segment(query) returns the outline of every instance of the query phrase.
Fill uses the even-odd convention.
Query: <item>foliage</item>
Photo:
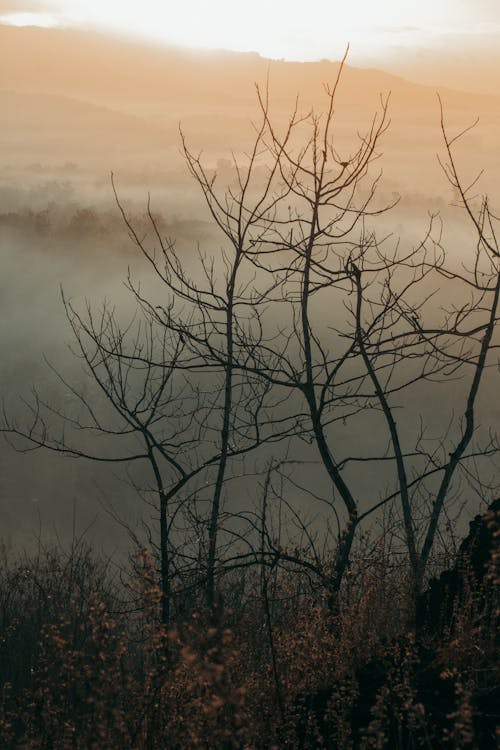
[[[434,643],[408,624],[408,570],[390,565],[387,556],[375,553],[371,560],[353,558],[353,569],[362,571],[346,592],[335,617],[308,586],[298,590],[295,578],[280,572],[263,592],[260,580],[248,576],[240,594],[237,610],[221,606],[215,626],[201,598],[166,628],[160,622],[161,595],[149,552],[139,550],[127,575],[110,581],[111,564],[96,560],[82,543],[69,551],[49,549],[4,566],[0,586],[0,745],[5,748],[176,748],[233,749],[298,748],[454,748],[495,747],[496,688],[499,675],[495,657],[497,612],[484,613],[477,605],[482,585],[487,587],[489,603],[498,594],[498,560],[490,561],[484,582],[473,581],[445,633]]]

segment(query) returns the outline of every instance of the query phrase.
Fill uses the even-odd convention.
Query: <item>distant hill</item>
[[[226,52],[192,52],[180,48],[145,44],[86,31],[0,25],[0,88],[65,95],[119,108],[143,106],[158,111],[168,109],[170,96],[179,104],[183,101],[190,109],[194,98],[205,106],[218,104],[231,98],[233,106],[244,103],[253,98],[254,82],[264,83],[269,72],[272,93],[278,100],[294,98],[297,93],[314,98],[319,97],[318,84],[334,80],[339,64],[327,61],[305,63],[267,60],[256,53]],[[345,73],[345,84],[354,99],[364,91],[376,96],[380,92],[393,91],[399,100],[415,103],[436,90],[378,70],[347,67]],[[481,109],[492,105],[495,98],[476,94],[468,94]],[[463,92],[447,92],[450,99],[457,104],[463,96]]]
[[[0,145],[5,159],[17,153],[46,153],[48,158],[78,160],[104,158],[111,169],[124,159],[150,164],[179,145],[178,122],[196,147],[203,147],[213,160],[230,149],[241,150],[251,137],[250,119],[258,116],[254,83],[264,86],[269,77],[271,112],[278,122],[285,122],[298,93],[306,111],[311,105],[320,109],[324,100],[323,84],[334,80],[338,71],[338,62],[303,63],[267,60],[254,53],[214,52],[196,53],[181,49],[144,44],[89,32],[58,29],[0,26]],[[390,181],[416,187],[436,182],[438,172],[434,155],[441,146],[438,104],[434,87],[416,84],[378,70],[355,68],[347,65],[339,92],[335,124],[339,144],[348,151],[357,132],[368,127],[382,95],[391,92],[390,112],[391,127],[383,142],[384,168]],[[465,128],[478,114],[482,122],[467,142],[475,163],[498,172],[500,161],[497,146],[500,139],[500,97],[442,90],[447,120],[452,128]]]
[[[0,153],[12,155],[16,153],[32,154],[34,161],[45,153],[55,157],[59,151],[65,160],[95,159],[128,148],[143,152],[145,140],[149,148],[160,149],[165,146],[165,134],[157,127],[131,115],[64,96],[36,93],[22,93],[18,91],[0,91],[0,108],[2,115],[0,130]]]

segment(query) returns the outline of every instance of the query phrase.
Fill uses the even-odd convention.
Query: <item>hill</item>
[[[301,110],[322,109],[324,83],[336,80],[338,62],[303,63],[267,60],[254,53],[212,52],[196,53],[178,48],[149,45],[89,32],[62,29],[18,28],[0,25],[0,104],[5,114],[0,124],[0,144],[9,161],[20,159],[23,163],[46,159],[50,162],[73,161],[85,163],[95,160],[109,171],[128,164],[148,170],[162,161],[172,164],[179,158],[176,152],[179,142],[178,125],[180,121],[191,143],[203,148],[213,162],[230,151],[242,152],[251,137],[250,119],[257,117],[255,82],[264,87],[268,78],[273,120],[284,125],[299,93]],[[434,153],[440,149],[439,108],[435,89],[377,70],[355,68],[347,65],[339,91],[336,124],[339,148],[348,151],[354,147],[358,132],[367,129],[383,95],[390,94],[391,127],[383,142],[386,183],[397,189],[417,191],[440,180]],[[496,146],[500,137],[500,98],[445,89],[440,91],[450,128],[463,128],[480,115],[480,125],[466,141],[471,164],[489,165],[493,176],[500,167]]]

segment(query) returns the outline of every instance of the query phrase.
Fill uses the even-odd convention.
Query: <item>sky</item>
[[[452,44],[469,49],[475,44],[479,47],[497,47],[500,43],[500,0],[350,0],[254,0],[250,3],[235,0],[100,0],[0,0],[0,21],[18,25],[67,26],[131,35],[146,39],[197,48],[220,48],[258,52],[265,57],[301,60],[338,59],[349,41],[351,47],[350,60],[381,57],[402,49],[423,48],[434,49]]]

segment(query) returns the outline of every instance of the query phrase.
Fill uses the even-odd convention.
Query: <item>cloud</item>
[[[50,28],[58,26],[59,22],[58,18],[48,13],[38,13],[22,12],[20,13],[11,13],[4,15],[0,15],[0,24],[4,24],[8,25],[21,27],[26,26],[33,26],[46,28]]]
[[[57,0],[0,0],[0,24],[4,24],[16,26],[30,26],[51,27],[59,25],[61,7],[61,3]]]
[[[407,25],[405,26],[399,26],[395,27],[391,26],[381,27],[376,27],[374,30],[379,32],[395,34],[410,33],[416,33],[421,31],[421,28],[416,26]]]

